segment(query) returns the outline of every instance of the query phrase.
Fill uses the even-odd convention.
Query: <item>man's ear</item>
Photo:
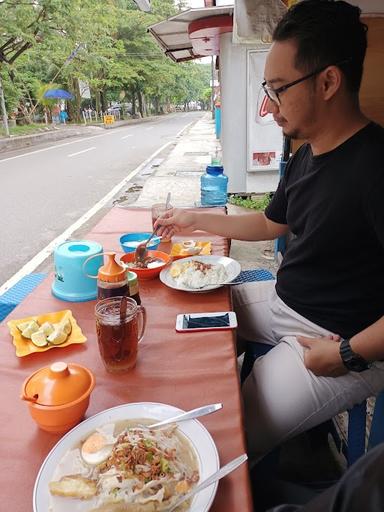
[[[336,66],[329,66],[321,73],[320,77],[320,85],[323,98],[326,101],[332,98],[341,87],[342,79],[342,73],[340,69]]]

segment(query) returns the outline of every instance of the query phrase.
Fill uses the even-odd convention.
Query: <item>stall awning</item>
[[[153,25],[148,28],[148,32],[150,32],[164,51],[166,55],[176,62],[185,61],[209,55],[217,54],[217,44],[220,34],[232,29],[232,24],[227,19],[233,15],[233,6],[226,6],[224,7],[213,7],[187,10],[166,20]],[[199,20],[204,20],[204,25],[199,26]],[[207,19],[211,21],[206,24]],[[190,33],[192,27],[193,31]]]

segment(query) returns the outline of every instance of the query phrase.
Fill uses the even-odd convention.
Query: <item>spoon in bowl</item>
[[[152,233],[150,237],[144,242],[141,242],[136,248],[135,253],[135,257],[134,261],[137,263],[144,263],[146,258],[148,254],[147,245],[156,233],[156,228]]]

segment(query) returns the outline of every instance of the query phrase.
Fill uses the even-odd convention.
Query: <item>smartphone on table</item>
[[[181,332],[187,332],[209,330],[219,330],[232,329],[237,327],[237,322],[236,313],[232,311],[226,311],[228,312],[194,313],[177,314],[176,321],[176,331]]]

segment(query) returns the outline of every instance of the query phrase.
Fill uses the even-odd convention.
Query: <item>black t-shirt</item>
[[[364,329],[384,315],[384,128],[372,122],[334,150],[324,154],[313,156],[310,144],[304,144],[291,159],[270,204],[266,210],[266,216],[272,221],[288,225],[294,236],[290,242],[277,275],[276,291],[279,297],[291,308],[309,320],[343,337],[350,337]]]

